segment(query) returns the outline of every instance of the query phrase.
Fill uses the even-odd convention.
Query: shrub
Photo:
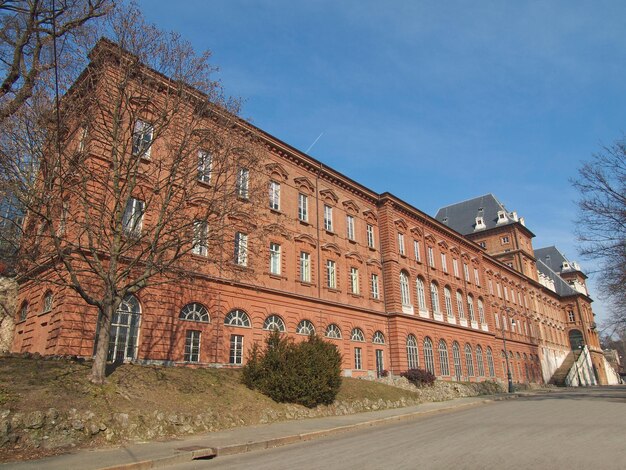
[[[417,387],[430,386],[434,383],[436,377],[432,373],[426,370],[420,369],[410,369],[400,374],[403,377],[407,378],[408,381]]]
[[[309,407],[313,407],[322,404],[332,404],[341,386],[341,357],[335,345],[325,341],[313,334],[306,341],[296,344],[289,338],[275,331],[267,335],[265,351],[261,352],[256,342],[249,355],[247,362],[243,369],[242,381],[248,388],[257,390],[278,402],[296,403]]]

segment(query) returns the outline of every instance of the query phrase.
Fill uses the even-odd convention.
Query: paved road
[[[501,402],[457,412],[451,412],[414,420],[329,437],[279,448],[194,462],[171,467],[178,470],[199,469],[253,469],[258,470],[299,469],[499,469],[626,469],[626,386],[561,392]]]

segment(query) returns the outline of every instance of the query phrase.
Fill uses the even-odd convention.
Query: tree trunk
[[[101,385],[105,383],[106,375],[106,370],[110,332],[112,316],[115,310],[114,306],[110,302],[100,310],[100,314],[98,318],[98,332],[96,340],[96,348],[90,379],[92,383]]]

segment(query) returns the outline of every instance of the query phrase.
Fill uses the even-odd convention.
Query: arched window
[[[404,271],[400,271],[400,279],[401,299],[402,305],[408,306],[411,305],[409,285],[409,279],[407,273]]]
[[[373,336],[373,343],[376,344],[385,344],[385,339],[383,333],[379,331],[376,331]]]
[[[475,322],[475,317],[473,301],[473,297],[469,294],[467,297],[468,308],[469,318],[471,322]]]
[[[465,350],[465,355],[466,367],[469,378],[470,377],[474,376],[474,365],[473,360],[472,349],[470,345],[466,343]]]
[[[407,350],[408,368],[410,369],[414,369],[418,368],[419,364],[418,350],[417,339],[412,333],[407,336],[406,345]]]
[[[463,299],[461,291],[457,291],[456,295],[457,303],[457,308],[459,316],[459,319],[465,319],[465,316]]]
[[[490,378],[495,376],[495,372],[492,351],[490,347],[487,347],[486,355],[487,357],[487,361],[489,374]]]
[[[341,339],[342,337],[341,331],[339,327],[335,324],[329,324],[326,330],[325,335],[327,338],[336,339]]]
[[[24,301],[21,305],[19,312],[19,321],[25,321],[28,315],[28,302],[26,301]]]
[[[281,332],[285,332],[286,330],[285,324],[282,318],[278,315],[272,314],[265,319],[263,327],[264,330],[274,331],[275,330]]]
[[[453,357],[455,373],[456,380],[460,380],[462,376],[462,370],[460,354],[460,347],[457,341],[453,342]]]
[[[251,326],[250,320],[248,316],[244,311],[239,309],[235,309],[228,313],[224,320],[224,324],[230,326],[247,327]]]
[[[42,313],[46,313],[51,311],[52,310],[53,302],[53,295],[51,291],[47,291],[44,296],[43,301],[43,308]]]
[[[431,292],[431,301],[433,312],[434,313],[439,313],[440,311],[439,305],[438,290],[437,284],[435,282],[431,282],[430,290]]]
[[[359,328],[354,328],[351,333],[351,339],[352,341],[363,342],[365,341],[365,339],[363,331]]]
[[[306,335],[310,335],[316,332],[314,326],[311,321],[305,319],[305,320],[300,321],[296,328],[296,332],[297,334]]]
[[[420,311],[425,311],[427,310],[426,306],[425,297],[424,283],[422,278],[418,276],[416,283],[418,304]]]
[[[484,306],[481,298],[479,298],[477,302],[478,308],[478,310],[479,320],[481,324],[486,324],[484,310]]]
[[[479,344],[476,348],[476,357],[478,376],[480,377],[484,377],[485,375],[484,365],[483,358],[483,353],[482,348]]]
[[[110,333],[108,355],[107,360],[112,361],[121,362],[134,359],[136,355],[137,339],[141,312],[141,308],[138,299],[132,295],[128,295],[123,300],[119,306],[112,319]]]
[[[431,340],[428,336],[424,340],[424,352],[425,366],[427,370],[433,374],[435,374],[434,358],[433,351],[433,345]]]
[[[446,313],[449,318],[453,318],[454,317],[452,305],[451,292],[448,286],[444,287],[444,294]]]
[[[441,375],[446,376],[450,375],[449,364],[447,345],[443,339],[439,341],[438,349],[440,365]]]
[[[210,319],[208,311],[202,304],[198,303],[189,303],[182,308],[180,313],[179,318],[184,320],[209,323]]]

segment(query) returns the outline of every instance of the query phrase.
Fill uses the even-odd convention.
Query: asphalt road
[[[494,403],[465,410],[440,414],[419,419],[347,433],[273,449],[217,458],[170,467],[178,470],[197,469],[253,469],[258,470],[299,469],[531,469],[626,469],[626,386],[561,392]]]

